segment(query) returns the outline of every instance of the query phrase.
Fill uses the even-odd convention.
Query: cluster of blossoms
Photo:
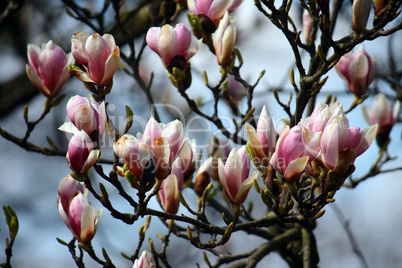
[[[208,156],[198,169],[193,187],[197,195],[202,196],[211,178],[219,181],[230,204],[239,205],[245,201],[252,185],[262,171],[272,168],[275,177],[289,184],[297,182],[303,173],[318,177],[317,168],[331,172],[342,178],[350,169],[357,157],[367,150],[376,136],[379,145],[383,146],[388,139],[390,130],[397,120],[400,108],[399,101],[392,107],[384,95],[376,95],[372,110],[364,108],[365,117],[371,126],[362,130],[358,127],[350,127],[341,103],[335,102],[330,105],[319,102],[310,117],[293,126],[287,126],[278,134],[267,109],[263,107],[256,128],[249,124],[244,124],[249,139],[246,146],[232,148],[229,142],[216,138],[211,139]],[[67,54],[50,40],[42,49],[34,45],[28,45],[28,57],[27,74],[35,86],[46,96],[51,99],[57,95],[71,73],[81,80],[96,95],[74,96],[68,102],[66,108],[69,120],[58,129],[73,134],[69,142],[66,158],[73,173],[80,178],[87,178],[89,169],[95,165],[100,156],[100,148],[108,120],[105,101],[98,97],[98,92],[104,98],[119,64],[120,51],[112,35],[77,33],[72,36],[71,54]],[[151,117],[143,132],[136,135],[125,134],[115,140],[113,150],[116,156],[124,161],[124,167],[115,166],[118,174],[126,178],[134,189],[141,191],[156,184],[161,206],[166,213],[176,214],[179,208],[179,193],[196,170],[196,149],[195,142],[184,136],[182,122],[176,120],[164,125]],[[233,60],[233,49],[236,38],[236,29],[229,14],[243,2],[236,0],[197,1],[188,0],[188,9],[201,20],[203,35],[215,33],[213,48],[219,65],[227,68]],[[94,236],[102,210],[96,211],[88,200],[86,186],[69,175],[59,183],[57,202],[61,217],[78,241],[88,244]],[[177,68],[184,74],[183,82],[190,74],[189,59],[196,54],[204,40],[200,40],[191,48],[192,33],[181,23],[174,28],[169,25],[149,29],[146,38],[148,46],[159,55],[168,73],[178,80]],[[365,94],[376,73],[375,61],[362,49],[354,53],[345,54],[339,61],[336,68],[352,93],[359,97]],[[229,98],[238,102],[246,95],[245,88],[238,84],[232,76],[227,77]],[[145,251],[132,267],[153,267],[151,255]],[[311,34],[311,18],[308,13],[304,14],[305,38],[308,42]],[[258,170],[250,174],[251,160]],[[75,62],[81,64],[85,70],[71,65]],[[339,188],[343,182],[328,187]]]
[[[90,242],[95,235],[99,219],[102,213],[102,210],[96,211],[87,198],[88,192],[84,184],[79,182],[69,175],[60,181],[58,189],[57,202],[60,214],[63,220],[78,241],[85,243]]]
[[[256,163],[263,166],[271,165],[277,172],[278,176],[282,177],[289,182],[295,182],[305,170],[314,176],[314,171],[311,167],[311,162],[313,161],[329,170],[333,170],[337,175],[342,176],[346,172],[357,156],[361,155],[370,145],[375,137],[377,129],[377,124],[360,131],[360,127],[349,127],[349,123],[343,111],[342,104],[336,102],[329,106],[321,102],[319,102],[312,114],[306,120],[302,120],[298,125],[292,127],[286,126],[280,134],[278,140],[276,140],[276,133],[271,119],[265,107],[263,109],[260,116],[256,130],[250,125],[246,125],[247,133],[249,137],[249,143],[252,149],[254,157]]]

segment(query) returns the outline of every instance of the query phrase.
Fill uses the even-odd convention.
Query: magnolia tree
[[[175,236],[204,254],[205,267],[255,267],[263,257],[275,251],[292,267],[316,267],[320,261],[313,231],[326,206],[335,201],[334,196],[341,187],[354,187],[363,181],[380,173],[401,169],[386,170],[381,167],[393,159],[388,153],[390,130],[398,122],[401,94],[401,74],[392,60],[389,73],[380,73],[376,67],[376,59],[358,45],[380,37],[387,38],[402,28],[400,17],[401,0],[355,0],[352,6],[344,5],[342,0],[326,1],[302,1],[298,3],[255,0],[255,11],[267,19],[262,24],[277,27],[286,39],[293,53],[295,69],[289,70],[289,80],[293,89],[286,104],[275,90],[268,91],[268,97],[276,99],[286,115],[279,126],[271,117],[269,104],[256,113],[254,92],[265,73],[261,72],[257,80],[251,82],[242,76],[243,64],[242,51],[236,48],[237,32],[234,14],[241,14],[242,1],[204,0],[139,2],[130,12],[121,0],[105,1],[102,11],[96,14],[72,1],[63,0],[68,14],[91,28],[92,32],[72,32],[71,51],[67,53],[51,40],[41,46],[28,43],[26,73],[33,84],[44,96],[44,109],[39,118],[32,120],[26,105],[23,112],[27,130],[22,138],[0,127],[0,134],[6,139],[27,150],[50,156],[66,156],[71,174],[54,174],[54,178],[62,178],[57,189],[57,208],[63,221],[72,234],[72,241],[58,240],[72,256],[71,264],[85,268],[84,256],[91,258],[101,266],[116,267],[107,253],[108,244],[98,253],[90,243],[96,238],[97,227],[102,224],[102,212],[132,227],[133,232],[140,232],[137,246],[132,249],[122,248],[122,257],[131,260],[133,267],[170,267],[175,255],[168,250],[169,240]],[[166,111],[154,100],[154,75],[147,77],[140,73],[144,52],[148,48],[159,56],[167,74],[157,78],[172,84],[193,114],[218,128],[220,135],[209,135],[208,147],[184,133],[185,122],[177,120],[162,123],[160,115]],[[130,132],[136,113],[124,102],[112,104],[126,106],[125,125],[121,126],[108,114],[109,98],[114,94],[113,85],[117,71],[134,79],[147,98],[150,108],[145,126],[137,135]],[[40,123],[57,105],[65,106],[65,122],[59,125],[60,134],[65,133],[69,140],[67,148],[60,148],[48,137],[49,147],[42,147],[29,140],[30,134],[40,127]],[[327,73],[334,67],[355,99],[348,109],[334,96],[328,95],[325,102],[316,101],[327,81]],[[203,85],[192,83],[191,59],[202,48],[215,55],[220,72],[216,81],[208,79],[209,65],[204,66]],[[17,213],[9,206],[3,206],[11,237],[7,239],[6,260],[1,267],[11,267],[12,250],[19,227]],[[375,139],[379,149],[378,158],[369,168],[360,167],[366,174],[359,178],[353,177],[355,160],[371,146]],[[223,247],[238,232],[263,239],[243,252],[232,254]],[[82,93],[65,101],[62,88],[70,76],[81,81]],[[212,109],[206,109],[188,92],[194,85],[213,95]],[[363,106],[363,115],[369,126],[363,129],[349,124],[347,114],[358,106]],[[157,246],[147,233],[152,220],[162,221],[166,228]],[[341,13],[351,14],[351,21],[346,25],[341,38],[334,39],[334,30]],[[374,78],[388,82],[387,94],[368,89]],[[132,208],[128,211],[117,208],[109,193],[113,190]],[[113,13],[115,26],[109,34],[103,20]],[[253,211],[248,195],[257,192],[258,214]],[[127,22],[127,16],[136,19],[141,34],[130,29],[138,26]],[[230,126],[222,118],[229,110],[233,119]],[[371,108],[361,105],[365,99],[374,97]],[[100,157],[107,150],[112,151],[112,158]],[[296,21],[294,10],[299,10],[301,21]],[[139,226],[138,219],[146,217],[144,225]],[[210,215],[215,211],[221,214],[221,219]],[[160,206],[150,205],[156,199]],[[222,109],[221,101],[229,109]]]

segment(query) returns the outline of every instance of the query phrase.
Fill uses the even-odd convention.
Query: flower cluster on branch
[[[292,94],[287,104],[281,101],[276,90],[272,95],[288,116],[283,127],[275,128],[268,106],[263,106],[257,121],[254,92],[265,72],[261,72],[256,82],[250,84],[241,74],[244,58],[236,47],[237,31],[234,11],[241,8],[242,1],[204,0],[160,1],[147,5],[140,1],[131,16],[143,15],[143,5],[157,9],[156,13],[148,12],[151,23],[146,24],[140,49],[136,50],[135,39],[122,21],[123,1],[105,1],[103,12],[95,16],[72,1],[64,1],[70,14],[96,31],[93,35],[79,31],[71,37],[71,53],[67,54],[51,40],[39,47],[29,43],[26,71],[30,80],[46,98],[44,111],[36,121],[29,121],[28,106],[23,110],[27,129],[24,137],[18,138],[0,127],[0,135],[28,150],[50,155],[65,155],[71,172],[60,181],[57,197],[57,204],[61,217],[73,236],[71,242],[57,241],[67,246],[77,267],[85,267],[83,260],[84,252],[103,267],[116,267],[104,248],[100,259],[92,246],[102,211],[107,211],[116,219],[133,226],[139,233],[138,245],[131,255],[121,254],[136,267],[170,267],[172,257],[165,251],[173,235],[203,252],[208,267],[219,267],[229,263],[237,267],[255,267],[262,258],[276,250],[291,267],[317,267],[318,255],[313,230],[316,222],[325,212],[325,206],[335,201],[334,196],[355,171],[355,160],[367,150],[376,138],[379,149],[379,158],[366,176],[351,181],[352,187],[371,176],[381,173],[381,166],[392,159],[387,152],[392,127],[398,122],[402,92],[401,82],[392,84],[395,93],[393,107],[390,103],[391,96],[378,94],[374,97],[372,110],[363,106],[363,114],[370,126],[363,129],[349,125],[347,114],[370,96],[370,83],[379,75],[374,58],[361,48],[353,53],[355,47],[367,40],[390,35],[402,28],[402,23],[385,28],[400,15],[401,0],[377,1],[372,28],[367,29],[367,20],[372,9],[370,0],[355,0],[351,9],[353,33],[338,40],[333,39],[334,28],[343,2],[301,1],[299,5],[303,10],[301,27],[291,18],[292,1],[255,1],[256,9],[284,34],[292,50],[299,78],[296,82],[294,70],[290,70],[289,77],[296,99],[291,107]],[[164,111],[154,109],[153,74],[148,82],[140,74],[139,65],[147,46],[160,57],[168,80],[187,104],[190,110],[215,126],[225,138],[219,136],[209,137],[208,152],[202,152],[193,137],[186,135],[184,122],[177,120],[162,123],[159,114]],[[152,109],[145,128],[135,135],[130,133],[134,112],[127,106],[125,131],[120,131],[108,114],[109,94],[113,94],[113,80],[119,67],[135,81],[146,96]],[[37,125],[56,105],[63,105],[64,96],[58,94],[71,74],[83,82],[82,95],[71,96],[66,105],[66,122],[58,129],[71,135],[66,150],[61,150],[48,138],[51,148],[41,147],[27,141]],[[187,90],[194,86],[190,61],[203,45],[213,54],[219,67],[219,81],[213,86],[205,70],[203,74],[205,87],[213,96],[212,109],[206,112]],[[315,101],[328,79],[324,75],[335,68],[356,100],[347,111],[336,97],[328,96],[326,103]],[[220,250],[238,231],[267,240],[248,251],[234,255]],[[158,235],[163,243],[157,247],[150,237],[148,251],[142,249],[152,218],[159,218],[167,228],[166,236]],[[117,27],[126,40],[118,42],[112,34],[106,32],[100,17],[105,15],[109,5],[113,6]],[[120,197],[133,208],[129,211],[119,211],[109,195],[111,187],[117,188]],[[258,217],[246,206],[250,192],[255,190],[264,216]],[[225,103],[234,114],[232,129],[221,120],[221,103]],[[113,159],[101,159],[101,152],[107,149],[103,143],[108,138],[113,144]],[[192,32],[182,23],[177,23],[185,11]],[[223,217],[217,221],[209,212],[217,211]],[[310,58],[308,65],[301,59],[304,50]],[[94,176],[100,176],[99,188],[94,187]],[[148,217],[142,227],[136,224],[141,217]],[[160,204],[158,209],[149,204],[154,198]],[[213,265],[207,256],[215,256]],[[89,198],[97,201],[93,207]],[[7,214],[15,215],[10,207]],[[184,191],[192,193],[185,198]],[[246,102],[246,109],[239,104]],[[100,204],[104,209],[95,210]]]

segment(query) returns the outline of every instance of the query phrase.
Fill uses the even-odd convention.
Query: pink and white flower
[[[134,264],[132,268],[154,268],[156,267],[154,263],[153,262],[152,258],[152,254],[145,250],[144,250],[139,258],[134,261]]]
[[[224,66],[228,66],[232,59],[232,53],[236,39],[236,28],[234,24],[234,19],[230,17],[227,11],[224,16],[220,22],[215,34],[214,43],[215,52],[217,59],[219,65]]]
[[[271,159],[271,165],[277,169],[283,176],[286,181],[291,182],[296,181],[305,169],[308,163],[312,161],[320,155],[320,144],[321,132],[314,132],[307,128],[302,126],[303,121],[301,124],[295,126],[290,129],[287,125],[277,140],[275,152]]]
[[[72,232],[79,242],[85,243],[89,243],[95,235],[97,228],[98,222],[103,210],[96,211],[89,201],[86,196],[80,192],[74,197],[73,197],[70,203],[68,216],[69,220],[69,228]],[[60,204],[59,209],[60,211]]]
[[[128,170],[141,182],[145,183],[149,182],[155,178],[156,174],[156,164],[155,155],[153,151],[144,143],[133,136],[129,134],[124,134],[120,139],[115,142],[113,147],[114,153],[125,161]]]
[[[372,60],[368,53],[361,48],[357,51],[358,52],[345,54],[339,61],[335,67],[342,79],[344,79],[348,86],[349,90],[357,96],[360,96],[365,94],[370,84],[373,80],[375,76],[376,72],[376,59]]]
[[[108,86],[118,66],[120,57],[120,51],[114,40],[113,36],[109,34],[105,34],[102,36],[96,33],[90,35],[83,32],[78,32],[73,35],[71,41],[72,43],[71,50],[75,60],[85,68],[85,72],[77,68],[72,69],[70,72],[83,82],[93,83],[102,86]]]
[[[254,152],[254,156],[257,161],[261,164],[268,165],[269,161],[275,150],[276,142],[276,132],[271,118],[264,104],[257,124],[257,129],[247,123],[245,126],[247,134],[248,135],[250,144]]]
[[[99,105],[93,98],[91,94],[86,97],[82,97],[77,95],[71,98],[68,102],[66,108],[68,117],[72,122],[66,122],[58,129],[66,132],[74,134],[79,131],[84,130],[90,136],[94,131],[98,131],[100,135],[103,135],[106,127],[106,114],[105,103],[103,102]]]
[[[348,120],[344,114],[339,115],[334,114],[328,121],[323,132],[321,140],[322,160],[323,164],[329,169],[334,171],[337,175],[342,175],[346,172],[348,167],[353,163],[356,158],[368,149],[375,137],[377,131],[378,125],[375,125],[368,127],[361,131],[359,127],[349,127],[349,123]]]
[[[66,54],[60,47],[56,45],[50,40],[40,48],[38,46],[31,44],[28,45],[28,60],[29,64],[26,65],[26,71],[28,76],[31,81],[40,92],[47,97],[52,98],[57,96],[61,88],[70,76],[68,69],[68,65],[74,64],[74,59],[70,53],[66,55]]]
[[[160,56],[160,57],[166,69],[175,67],[180,67],[178,66],[172,66],[172,61],[175,57],[180,56],[184,59],[184,64],[186,64],[189,59],[197,53],[200,47],[202,40],[198,41],[195,46],[190,49],[191,43],[191,32],[182,24],[178,24],[174,29],[170,24],[166,24],[162,27],[153,27],[148,30],[146,37],[146,41],[149,47]]]
[[[223,17],[226,11],[230,13],[239,7],[244,0],[187,0],[187,5],[190,12],[196,15],[202,14],[209,18],[215,25],[217,28],[220,21]]]
[[[239,205],[243,203],[246,199],[253,182],[258,176],[258,172],[252,172],[254,173],[249,177],[250,165],[250,159],[244,145],[240,148],[233,148],[225,164],[223,162],[221,159],[218,160],[219,164],[218,169],[219,179],[223,187],[225,193],[227,197],[231,203]]]
[[[81,130],[75,134],[70,140],[68,147],[68,151],[66,157],[68,161],[70,167],[75,173],[80,174],[86,174],[91,167],[95,164],[98,159],[100,155],[100,151],[94,148],[93,142],[85,131]]]

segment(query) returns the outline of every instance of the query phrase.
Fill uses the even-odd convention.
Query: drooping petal
[[[290,161],[284,173],[284,178],[289,182],[294,182],[300,175],[304,170],[305,169],[308,162],[309,158],[308,156],[304,156]]]

